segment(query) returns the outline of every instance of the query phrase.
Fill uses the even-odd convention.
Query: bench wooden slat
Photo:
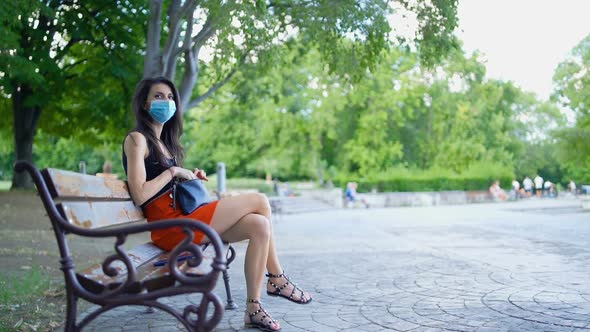
[[[132,262],[132,264],[136,269],[143,264],[166,253],[165,251],[150,243],[145,243],[132,249],[127,252]],[[102,263],[90,266],[90,267],[78,273],[86,278],[95,280],[98,284],[105,285],[115,281],[119,278],[113,278],[105,275],[102,269]],[[111,266],[118,270],[120,272],[124,272],[127,270],[121,261],[114,261]],[[121,274],[125,275],[126,273]]]
[[[145,219],[142,210],[131,201],[73,201],[69,202],[63,202],[57,205],[58,209],[72,225],[83,228],[92,229],[138,221]]]
[[[49,168],[43,170],[42,173],[45,178],[49,190],[53,198],[66,199],[131,199],[128,190],[126,182],[121,180],[84,174],[56,169]]]
[[[139,283],[135,286],[137,292],[141,291],[140,284],[144,284],[148,290],[152,290],[170,286],[173,281],[169,274],[169,268],[166,266],[153,266],[154,263],[168,258],[169,253],[164,251],[151,243],[146,243],[128,251],[128,255],[132,258],[132,263],[137,272],[137,278]],[[105,275],[102,269],[102,263],[91,266],[84,270],[77,273],[78,279],[88,290],[99,293],[106,288],[112,289],[126,280],[126,268],[122,262],[116,261],[111,266],[117,269],[120,273],[117,277],[112,277]],[[212,270],[211,264],[215,254],[214,250],[212,246],[208,246],[203,253],[203,262],[197,267],[193,268],[189,268],[185,261],[178,263],[186,273],[194,275],[203,275]],[[224,252],[229,251],[229,244],[224,242]]]

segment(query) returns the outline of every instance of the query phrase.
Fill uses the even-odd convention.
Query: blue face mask
[[[149,112],[152,117],[161,124],[165,123],[175,114],[176,110],[176,105],[174,101],[170,100],[152,100],[150,107]]]

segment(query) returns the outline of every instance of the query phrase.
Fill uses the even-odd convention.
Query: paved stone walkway
[[[581,211],[578,200],[570,198],[555,200],[531,200],[519,202],[414,208],[335,210],[282,216],[275,225],[275,234],[283,266],[298,284],[314,293],[314,301],[308,305],[299,305],[280,299],[263,296],[264,305],[276,319],[280,320],[284,331],[511,331],[590,331],[590,213]],[[148,314],[140,307],[125,307],[106,314],[91,324],[85,331],[170,331],[185,330],[170,316],[160,312]],[[217,331],[243,331],[243,312],[245,297],[243,273],[243,258],[245,244],[237,244],[238,256],[231,269],[232,289],[241,309],[226,312]],[[168,301],[183,306],[188,302],[198,303],[199,296],[179,296]],[[216,291],[223,298],[224,294],[221,282]]]

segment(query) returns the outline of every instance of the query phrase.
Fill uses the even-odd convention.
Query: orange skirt
[[[217,206],[218,201],[214,201],[198,208],[192,213],[188,215],[184,215],[179,207],[173,209],[171,205],[172,199],[169,190],[152,201],[142,209],[146,217],[148,222],[156,222],[163,219],[172,219],[185,218],[194,219],[205,224],[210,225]],[[181,227],[174,227],[158,230],[151,231],[151,239],[155,245],[165,250],[170,251],[179,243],[186,238],[186,234],[183,232]],[[200,244],[205,236],[203,232],[195,231],[193,243]]]

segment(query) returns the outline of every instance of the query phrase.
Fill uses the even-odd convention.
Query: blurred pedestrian
[[[568,184],[568,190],[574,195],[576,195],[577,194],[576,185],[574,181],[572,180],[570,180]]]
[[[347,206],[351,206],[354,207],[354,205],[358,202],[363,203],[366,208],[370,208],[368,202],[364,199],[359,199],[358,196],[357,192],[358,184],[355,182],[348,182],[347,184],[347,188],[345,194],[346,199],[347,203]]]
[[[544,180],[543,179],[538,173],[534,179],[534,183],[535,193],[536,197],[540,198],[542,196]]]
[[[492,184],[489,189],[489,192],[492,197],[496,200],[504,201],[508,198],[505,192],[500,186],[499,180],[495,180]]]
[[[531,197],[533,189],[533,182],[530,177],[526,176],[525,175],[525,179],[523,181],[523,187],[526,197]]]

